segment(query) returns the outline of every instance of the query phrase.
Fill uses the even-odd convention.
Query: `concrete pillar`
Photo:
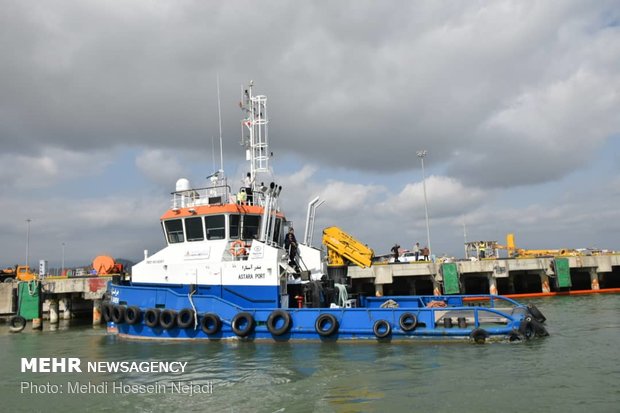
[[[383,284],[375,284],[375,296],[378,297],[382,297],[383,295]]]
[[[432,277],[433,287],[433,294],[434,296],[438,296],[442,295],[441,292],[441,283],[434,277]]]
[[[93,326],[97,326],[101,324],[101,304],[102,300],[98,299],[94,300],[93,301],[93,316],[92,323],[93,321]]]
[[[511,294],[515,294],[514,278],[513,276],[509,276],[508,281],[508,293]]]
[[[63,308],[62,317],[63,320],[69,320],[71,319],[71,315],[70,306],[71,305],[70,298],[66,297],[60,299],[61,303],[61,307]]]
[[[49,318],[50,324],[54,325],[58,323],[59,317],[58,301],[56,300],[51,299],[50,301],[49,299]]]
[[[488,277],[489,285],[489,294],[494,295],[498,295],[497,282],[496,278],[491,275]]]
[[[596,270],[596,268],[589,268],[589,272],[591,281],[591,289],[594,290],[599,290],[600,288],[598,274]]]
[[[541,290],[543,293],[547,293],[551,292],[550,286],[549,283],[549,278],[545,270],[540,272],[541,286]]]

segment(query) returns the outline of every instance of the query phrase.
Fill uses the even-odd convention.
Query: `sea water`
[[[9,334],[7,326],[0,326],[0,411],[54,411],[165,412],[188,411],[213,412],[587,412],[620,412],[620,295],[611,294],[574,297],[559,297],[531,300],[545,315],[550,336],[528,342],[474,344],[463,342],[414,341],[410,343],[345,343],[297,342],[293,343],[233,342],[161,342],[126,340],[106,333],[105,329],[74,325],[51,331],[49,324],[41,331],[32,331],[29,326],[21,334]],[[33,358],[79,359],[81,371],[22,371],[22,358],[31,363]],[[185,362],[183,371],[135,370],[114,367],[159,365]],[[93,370],[89,365],[104,366]]]

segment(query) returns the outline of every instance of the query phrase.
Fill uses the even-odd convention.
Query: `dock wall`
[[[536,292],[547,292],[558,290],[554,264],[556,257],[542,257],[540,258],[494,259],[474,261],[455,261],[461,292],[467,294],[512,294]],[[352,280],[354,290],[368,294],[398,295],[440,293],[436,286],[443,285],[442,263],[420,262],[405,263],[378,264],[368,268],[353,266],[348,267],[348,274]],[[569,289],[582,290],[620,287],[620,255],[616,255],[560,257],[568,260],[572,285]]]

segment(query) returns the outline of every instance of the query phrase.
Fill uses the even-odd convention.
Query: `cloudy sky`
[[[230,179],[240,184],[245,168],[240,145],[240,93],[242,85],[254,79],[256,93],[268,95],[273,175],[283,186],[283,208],[302,233],[306,204],[318,194],[326,203],[318,209],[316,230],[337,224],[382,254],[396,242],[408,249],[416,241],[426,245],[422,168],[415,151],[426,149],[425,169],[433,253],[463,256],[464,228],[469,240],[505,240],[506,233],[515,232],[518,246],[529,248],[620,248],[620,1],[314,1],[296,2],[274,1],[46,1],[0,0],[0,246],[1,266],[26,261],[27,218],[30,222],[30,263],[46,258],[52,267],[60,264],[64,244],[66,265],[86,265],[99,253],[137,260],[145,249],[158,250],[164,242],[158,222],[177,179],[184,176],[200,187],[214,168],[213,137],[218,161],[217,76],[221,91],[224,167]]]

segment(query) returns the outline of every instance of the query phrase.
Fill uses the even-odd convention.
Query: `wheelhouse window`
[[[201,217],[195,217],[191,218],[185,218],[185,225],[187,236],[187,241],[191,242],[196,241],[200,241],[204,240],[204,233],[202,219]]]
[[[233,239],[237,239],[239,238],[240,226],[240,215],[231,215],[229,216],[229,220],[230,238]]]
[[[182,221],[181,219],[175,219],[173,220],[169,220],[164,223],[168,241],[171,244],[184,242],[184,235]]]
[[[225,239],[225,215],[214,215],[205,217],[206,233],[208,240],[212,240]]]
[[[278,218],[275,221],[275,223],[273,235],[273,242],[278,243],[280,242],[280,232],[282,221],[282,219]]]
[[[254,215],[243,215],[243,222],[242,239],[253,239],[257,237],[259,231],[260,221],[260,216]]]

